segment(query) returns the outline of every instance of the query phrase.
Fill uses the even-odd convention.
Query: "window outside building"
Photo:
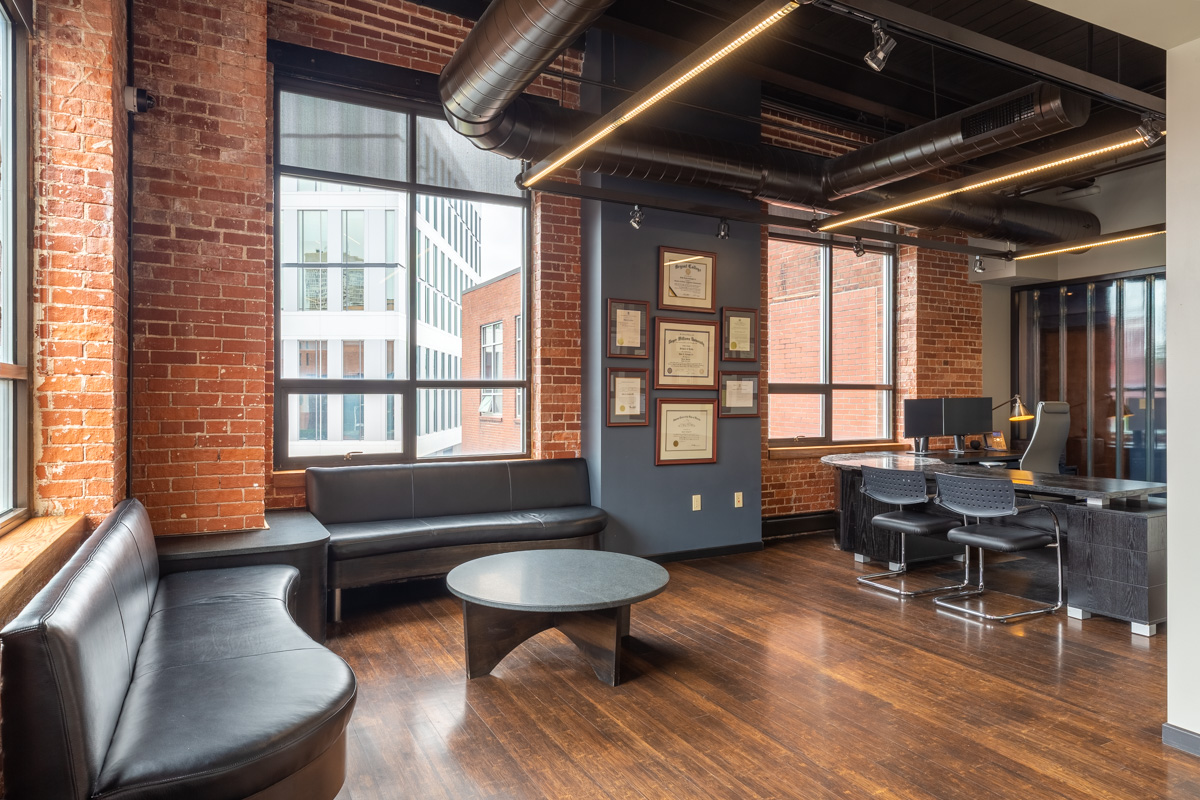
[[[420,116],[400,104],[369,106],[312,94],[306,85],[278,92],[278,297],[277,460],[284,467],[340,462],[348,452],[358,461],[406,461],[423,458],[521,454],[527,449],[524,426],[511,410],[518,390],[524,388],[524,356],[503,345],[523,311],[528,202],[513,186],[514,163],[481,151],[452,132],[442,119]],[[464,293],[489,290],[495,276],[516,275],[514,305],[500,321],[472,321],[464,331]],[[464,439],[464,415],[476,423],[484,401],[517,430],[502,440]],[[479,325],[496,322],[481,346]]]

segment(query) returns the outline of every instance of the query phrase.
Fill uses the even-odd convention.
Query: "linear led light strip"
[[[1018,261],[1072,252],[1079,250],[1142,239],[1164,234],[1166,230],[1159,230],[1112,239],[1094,241],[1047,251],[1015,256],[1014,260]]]
[[[525,187],[529,187],[602,139],[615,130],[633,119],[668,95],[694,78],[757,35],[773,25],[802,4],[796,0],[788,0],[783,7],[776,11],[747,31],[629,110],[528,178],[523,181]]]
[[[878,218],[919,205],[947,198],[956,194],[974,191],[998,184],[1003,184],[1028,175],[1045,171],[1129,147],[1136,144],[1145,144],[1144,139],[1139,135],[1127,140],[1086,152],[1055,160],[1042,165],[1038,165],[925,197],[851,217],[841,216],[829,218],[825,224],[821,224],[818,229],[824,231],[870,219]]]

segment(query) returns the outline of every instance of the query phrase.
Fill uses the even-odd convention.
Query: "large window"
[[[772,445],[787,446],[880,441],[893,438],[894,385],[892,376],[894,271],[894,255],[890,249],[867,246],[860,256],[849,246],[792,239],[782,234],[772,234],[768,246],[769,441]]]
[[[22,121],[28,117],[24,76],[26,72],[27,31],[9,16],[5,6],[0,6],[0,533],[27,517],[26,500],[29,491],[28,394],[28,303],[19,301],[27,295],[28,253],[26,234],[29,227],[25,185],[27,177],[21,154],[27,152],[30,123]]]
[[[509,456],[527,451],[527,433],[519,417],[517,435],[502,439],[479,432],[479,414],[462,415],[464,391],[485,398],[498,416],[526,386],[524,353],[506,354],[500,322],[483,348],[474,339],[495,320],[522,319],[525,301],[529,200],[512,182],[519,165],[478,149],[449,129],[439,112],[400,99],[355,93],[280,75],[276,93],[277,307],[276,452],[280,468],[342,462],[349,452],[357,462],[410,461],[418,459]],[[514,292],[508,278],[514,276],[520,290]]]

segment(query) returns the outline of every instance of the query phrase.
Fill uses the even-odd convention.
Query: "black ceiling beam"
[[[888,0],[818,0],[818,7],[842,6],[885,21],[913,37],[987,59],[1128,108],[1144,110],[1165,115],[1166,108],[1164,99],[1116,82],[913,10]]]
[[[532,187],[532,191],[571,197],[689,214],[789,229],[812,234],[809,220],[770,214],[749,210],[676,200],[637,192],[609,189],[545,180]],[[914,246],[939,251],[1002,259],[1007,256],[1006,251],[891,233],[873,229],[848,227],[829,234],[830,240],[842,243],[851,243],[856,239]]]

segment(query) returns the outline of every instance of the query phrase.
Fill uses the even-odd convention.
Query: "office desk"
[[[968,450],[964,453],[954,453],[950,451],[936,451],[929,453],[925,457],[934,458],[946,464],[965,465],[975,465],[985,461],[1001,461],[1007,463],[1018,462],[1025,452],[1018,450],[990,451],[984,450]]]
[[[1063,475],[944,463],[936,459],[899,453],[858,453],[827,456],[821,460],[839,469],[838,543],[842,550],[853,551],[859,561],[885,561],[897,569],[900,556],[899,535],[875,529],[870,520],[877,514],[895,509],[861,494],[861,466],[924,471],[931,479],[935,472],[1013,480],[1018,490],[1056,498],[1045,502],[1057,514],[1063,531],[1068,615],[1081,619],[1096,614],[1129,621],[1137,634],[1152,635],[1166,616],[1166,502],[1148,497],[1166,490],[1165,484]],[[907,552],[910,563],[960,555],[963,549],[939,537],[909,537]],[[951,513],[931,504],[930,510],[953,517]]]

